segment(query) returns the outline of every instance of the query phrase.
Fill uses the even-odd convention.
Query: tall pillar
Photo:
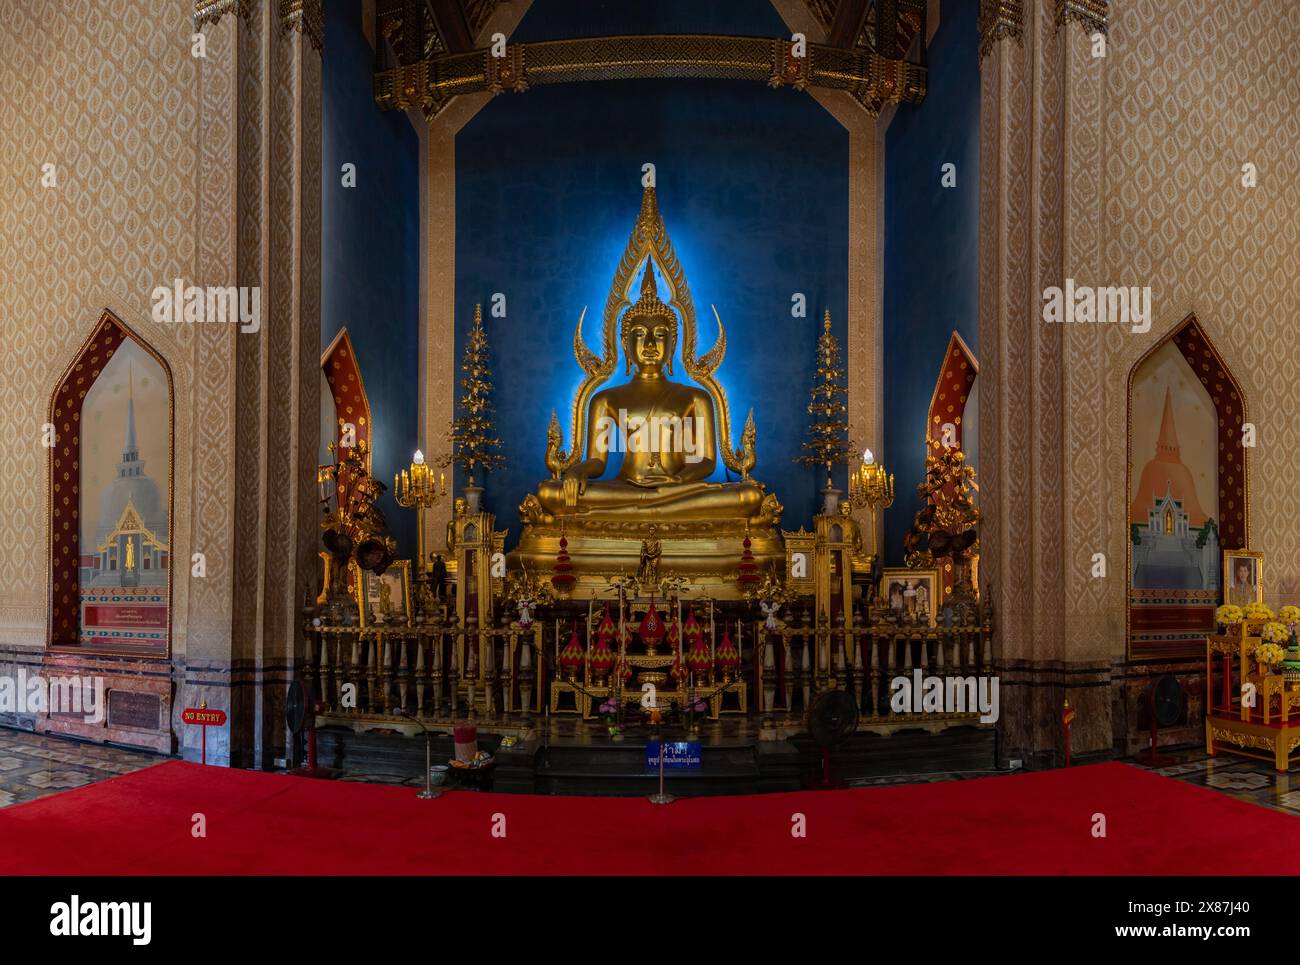
[[[1096,588],[1090,587],[1092,541],[1066,524],[1072,498],[1092,500],[1069,452],[1089,428],[1076,422],[1080,412],[1066,409],[1066,385],[1076,368],[1095,364],[1097,353],[1080,362],[1089,334],[1042,321],[1043,290],[1064,283],[1069,225],[1065,192],[1083,190],[1087,150],[1095,150],[1097,102],[1075,116],[1076,101],[1086,96],[1099,68],[1079,58],[1089,50],[1089,31],[1078,15],[1082,5],[1104,11],[1102,0],[985,0],[981,12],[981,281],[980,286],[981,418],[981,578],[998,612],[1002,690],[1002,756],[1046,765],[1060,760],[1064,742],[1060,714],[1066,696],[1080,710],[1072,740],[1076,753],[1110,748],[1109,659],[1091,646],[1078,647],[1074,633]]]
[[[191,620],[203,633],[187,654],[181,706],[203,701],[229,711],[229,725],[208,744],[210,761],[267,768],[287,752],[283,700],[302,648],[300,611],[313,581],[317,536],[315,477],[319,428],[321,79],[322,14],[319,0],[282,0],[274,4],[222,0],[196,9],[195,20],[207,38],[207,56],[200,72],[201,214],[199,221],[201,282],[261,288],[261,326],[257,332],[207,326],[197,363],[210,448],[199,459],[206,467],[195,474],[195,546],[212,546],[202,592],[192,596]],[[185,734],[185,757],[196,756],[198,735]]]
[[[420,447],[425,454],[443,456],[447,429],[454,414],[455,391],[460,361],[453,350],[458,329],[469,321],[455,318],[456,169],[455,146],[457,134],[493,97],[489,93],[459,95],[434,116],[415,124],[420,142],[420,182],[422,263],[421,268],[420,384],[419,403]],[[509,37],[530,7],[533,0],[519,0],[496,7],[474,36],[475,48],[486,46],[497,32]],[[436,552],[452,518],[451,500],[443,500],[425,513],[426,532],[434,535],[425,552]]]
[[[229,723],[208,733],[208,761],[221,764],[244,763],[248,736],[234,665],[232,639],[245,636],[259,605],[250,569],[242,563],[248,528],[248,499],[260,491],[258,474],[247,475],[262,450],[254,424],[256,392],[250,395],[248,358],[260,356],[262,333],[241,333],[235,326],[200,325],[195,347],[196,418],[193,486],[193,547],[202,559],[175,561],[174,574],[191,582],[188,646],[182,662],[178,659],[176,708],[206,704],[227,711]],[[259,3],[219,2],[195,10],[195,28],[205,34],[205,56],[198,59],[199,107],[197,122],[199,145],[196,284],[262,286],[262,39],[266,14]],[[202,736],[197,728],[176,724],[185,759],[198,760]]]
[[[1128,336],[1117,326],[1061,325],[1065,417],[1063,421],[1064,471],[1064,516],[1065,579],[1062,586],[1068,676],[1063,683],[1064,694],[1076,710],[1071,742],[1084,753],[1111,749],[1114,738],[1113,666],[1125,654],[1126,525],[1112,512],[1115,505],[1128,506],[1124,487],[1116,492],[1101,439],[1124,432],[1107,418],[1115,409],[1115,397],[1124,395],[1127,376],[1107,364],[1117,342]],[[1081,284],[1100,286],[1112,283],[1101,275],[1101,242],[1104,229],[1103,84],[1104,58],[1094,56],[1094,35],[1108,33],[1108,4],[1103,0],[1058,5],[1057,24],[1065,44],[1062,51],[1063,99],[1063,274]],[[1106,576],[1094,577],[1095,553],[1104,554]]]

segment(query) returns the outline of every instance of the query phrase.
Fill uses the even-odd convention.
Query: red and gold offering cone
[[[650,606],[638,629],[638,633],[646,648],[647,655],[653,656],[659,643],[664,639],[666,631],[663,619],[658,613],[653,596],[652,595]]]
[[[573,574],[571,559],[567,551],[567,538],[562,535],[560,541],[551,579],[552,584],[558,594],[563,597],[568,597],[571,593],[576,578]]]
[[[739,665],[740,661],[740,656],[736,648],[731,640],[724,622],[724,634],[716,649],[715,656],[715,664],[724,681],[730,681]]]
[[[572,635],[567,644],[560,654],[559,659],[560,666],[568,680],[575,681],[583,666],[584,654],[580,639],[577,633],[575,623]]]
[[[598,638],[603,637],[608,647],[617,636],[617,628],[610,613],[608,602],[605,602],[602,619],[597,629],[597,634]]]
[[[690,647],[687,657],[687,668],[697,676],[697,682],[710,672],[712,668],[712,656],[699,626],[696,622],[693,611],[689,616],[685,630],[686,639],[690,642]]]
[[[737,582],[743,591],[757,585],[760,579],[758,572],[758,567],[752,551],[752,542],[748,534],[743,541],[743,549],[737,577]]]
[[[590,661],[593,676],[598,683],[604,683],[615,663],[615,656],[610,646],[611,638],[616,632],[606,603],[604,615],[597,632],[597,637],[592,649]]]

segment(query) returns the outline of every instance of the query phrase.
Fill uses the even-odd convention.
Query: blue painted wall
[[[758,426],[759,463],[755,473],[786,505],[785,525],[795,528],[815,511],[819,481],[815,473],[792,464],[807,426],[806,407],[822,310],[829,307],[843,346],[847,308],[847,132],[808,95],[745,82],[644,80],[564,85],[499,96],[462,129],[457,138],[456,357],[459,362],[475,302],[482,302],[493,356],[498,423],[510,463],[487,480],[487,504],[517,539],[517,503],[544,478],[545,423],[555,408],[568,436],[570,404],[582,377],[572,352],[573,330],[585,304],[587,342],[598,347],[599,323],[611,281],[639,208],[641,164],[656,163],[659,205],[692,290],[705,350],[716,335],[710,304],[715,304],[727,328],[728,353],[719,374],[732,406],[732,428],[737,438],[751,406]],[[766,0],[635,4],[537,0],[511,40],[645,31],[785,35],[787,31]],[[486,311],[494,292],[506,294],[507,317],[491,318]],[[808,317],[794,320],[789,312],[794,291],[807,295]],[[679,357],[674,378],[684,378]]]
[[[391,488],[394,471],[407,466],[418,439],[419,217],[418,139],[404,113],[381,113],[373,103],[373,52],[362,31],[361,0],[327,0],[325,7],[325,55],[323,59],[322,212],[322,351],[343,326],[349,330],[372,409],[373,474]],[[400,556],[406,559],[415,553],[413,514],[396,506],[389,491],[380,505],[398,542]],[[356,164],[356,187],[342,187],[341,165]]]
[[[902,564],[901,541],[920,505],[915,491],[924,476],[926,417],[946,345],[955,328],[978,357],[978,301],[979,70],[976,0],[943,0],[939,28],[929,49],[929,86],[926,100],[919,106],[901,105],[886,134],[884,289],[884,356],[885,462],[896,477],[896,502],[884,517],[885,555],[888,563]],[[964,443],[973,462],[978,463],[978,436],[964,419]],[[941,187],[941,166],[949,161],[957,165],[957,187]]]

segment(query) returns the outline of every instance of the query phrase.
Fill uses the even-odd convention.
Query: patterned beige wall
[[[1102,126],[1097,164],[1100,199],[1085,190],[1072,194],[1067,205],[1071,225],[1100,221],[1095,243],[1073,248],[1066,273],[1087,284],[1150,284],[1155,307],[1153,328],[1148,334],[1069,332],[1066,358],[1077,359],[1067,383],[1067,414],[1096,411],[1097,434],[1074,440],[1069,482],[1082,498],[1070,502],[1070,552],[1091,554],[1089,533],[1103,543],[1117,570],[1125,559],[1126,376],[1138,358],[1190,312],[1195,314],[1244,388],[1249,419],[1258,426],[1258,448],[1247,453],[1250,479],[1249,528],[1251,547],[1266,553],[1266,600],[1271,606],[1300,602],[1300,161],[1300,4],[1285,0],[1224,4],[1209,0],[1125,0],[1112,6],[1110,48],[1101,73]],[[1123,655],[1123,592],[1100,595],[1089,581],[1075,581],[1075,603],[1082,612],[1102,616],[1113,656]],[[1258,187],[1242,186],[1244,163],[1256,165]]]
[[[1073,734],[1076,751],[1104,750],[1133,731],[1135,699],[1156,667],[1126,666],[1127,382],[1133,363],[1193,312],[1242,384],[1260,443],[1250,454],[1250,546],[1266,552],[1267,601],[1276,606],[1300,598],[1300,404],[1294,387],[1300,379],[1300,174],[1294,160],[1300,141],[1300,5],[1281,0],[1220,4],[1205,0],[1127,0],[1110,4],[1107,56],[1093,57],[1092,24],[1063,0],[1006,0],[985,9],[1005,16],[981,65],[981,370],[991,377],[981,392],[981,473],[985,518],[982,565],[999,611],[999,649],[1003,670],[1004,746],[1046,754],[1064,745],[1056,717],[1065,697],[1079,710]],[[1146,334],[1118,325],[1043,325],[1042,291],[1068,278],[1083,286],[1150,285],[1154,301],[1154,323]],[[1107,557],[1108,577],[1092,577],[1093,553]],[[1258,187],[1242,186],[1242,164],[1258,169]],[[1195,660],[1165,668],[1195,677]]]
[[[151,290],[169,279],[195,276],[197,188],[196,73],[189,46],[191,4],[185,0],[107,0],[93,5],[44,0],[0,3],[0,210],[0,297],[5,307],[0,327],[5,350],[0,365],[0,424],[7,439],[0,458],[0,644],[44,646],[48,579],[45,544],[46,452],[39,439],[53,385],[105,306],[112,309],[165,356],[175,378],[177,480],[189,477],[193,333],[187,326],[158,326],[149,319]],[[173,524],[175,556],[188,558],[189,488],[177,486]],[[186,612],[186,586],[178,580],[173,592],[174,613]],[[41,186],[44,163],[55,164],[56,187]],[[184,649],[184,620],[175,621],[173,650]],[[170,31],[157,25],[165,17],[175,24]]]

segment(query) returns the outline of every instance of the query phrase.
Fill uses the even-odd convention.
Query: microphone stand
[[[408,713],[404,707],[394,707],[393,712],[398,716],[405,717],[420,726],[425,736],[426,752],[426,765],[425,769],[426,785],[424,790],[417,792],[417,798],[428,800],[440,797],[442,793],[441,789],[436,790],[432,788],[431,779],[431,734],[425,725],[417,718]]]

